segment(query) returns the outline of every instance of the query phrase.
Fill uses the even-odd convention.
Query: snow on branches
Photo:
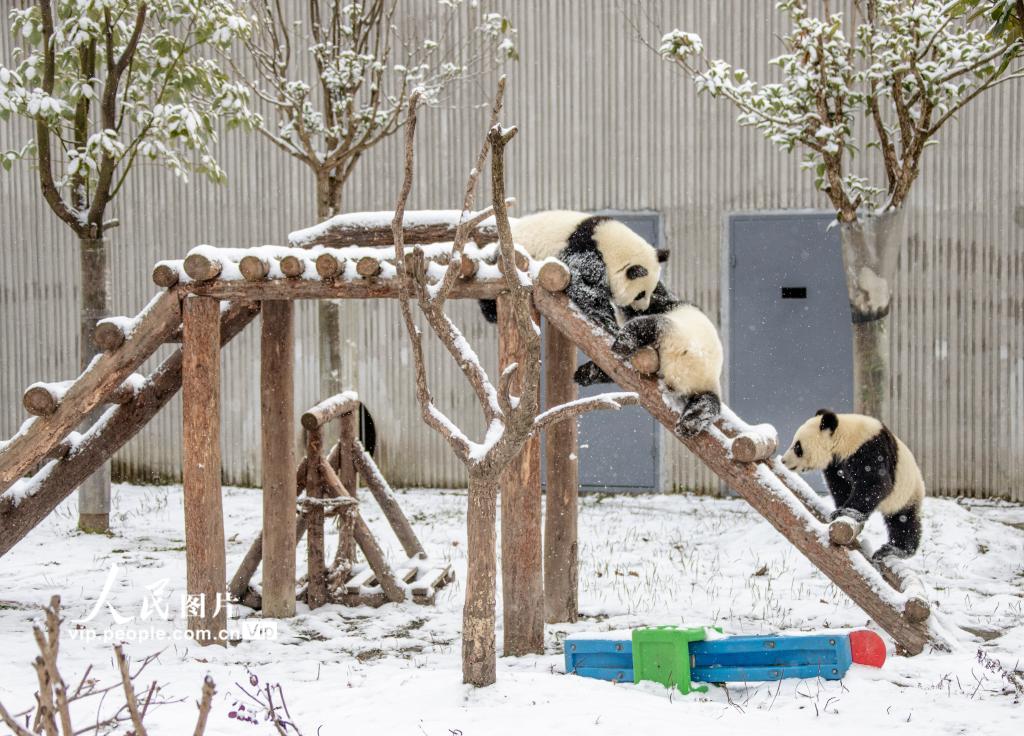
[[[435,105],[450,86],[503,60],[517,58],[514,27],[502,14],[481,11],[476,3],[467,4],[460,0],[436,0],[431,3],[405,4],[400,14],[397,0],[368,0],[349,3],[312,0],[301,21],[272,0],[237,0],[248,5],[254,32],[246,39],[245,48],[255,74],[232,60],[238,78],[269,108],[272,119],[261,121],[260,132],[285,152],[308,165],[319,175],[332,176],[331,202],[340,198],[340,190],[363,153],[382,139],[396,132],[406,119],[412,92],[418,90],[420,102]],[[456,28],[466,22],[475,32],[460,37]]]
[[[820,16],[809,11],[805,0],[782,0],[776,7],[788,15],[792,27],[782,40],[786,52],[770,60],[781,72],[781,82],[761,83],[753,81],[745,70],[706,55],[702,40],[696,34],[675,30],[663,35],[658,51],[664,58],[680,65],[693,78],[698,90],[729,101],[739,110],[738,123],[756,128],[775,145],[789,152],[798,146],[806,151],[802,167],[814,172],[817,187],[828,195],[842,222],[853,222],[862,207],[882,211],[901,207],[917,177],[922,154],[942,126],[979,94],[1006,80],[1022,76],[1021,60],[1024,40],[989,34],[966,13],[967,9],[943,0],[854,0],[852,19],[831,11],[827,0]],[[884,186],[852,171],[854,155],[858,152],[855,121],[870,120],[867,146],[881,151],[886,178]]]
[[[0,163],[7,170],[20,158],[37,159],[43,192],[52,210],[83,238],[102,236],[104,210],[122,186],[139,156],[167,167],[183,178],[194,170],[218,180],[225,176],[211,153],[218,123],[253,125],[247,88],[230,82],[218,65],[200,52],[203,47],[225,48],[248,33],[249,21],[236,13],[230,0],[41,0],[10,11],[10,31],[20,45],[11,51],[12,66],[0,65],[0,121],[16,115],[34,122],[34,138],[14,150],[0,151]]]

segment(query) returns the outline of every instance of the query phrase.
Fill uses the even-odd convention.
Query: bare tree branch
[[[579,416],[590,411],[603,409],[610,410],[618,410],[627,405],[634,405],[638,403],[638,395],[634,392],[611,392],[589,397],[587,397],[553,407],[538,415],[534,421],[534,427],[537,431],[567,419]]]

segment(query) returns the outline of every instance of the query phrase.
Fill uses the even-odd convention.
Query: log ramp
[[[188,592],[211,594],[226,587],[223,544],[208,544],[223,537],[218,444],[219,394],[209,377],[219,372],[219,350],[262,311],[261,397],[264,458],[275,458],[264,491],[264,527],[229,586],[239,599],[254,601],[248,582],[262,558],[274,561],[261,600],[265,615],[290,616],[294,611],[294,548],[311,521],[327,507],[354,507],[349,503],[332,503],[354,491],[357,471],[363,475],[408,554],[422,551],[382,477],[354,438],[354,427],[343,424],[344,453],[352,459],[335,467],[312,441],[316,464],[305,459],[295,475],[290,382],[294,358],[292,299],[398,298],[389,216],[378,223],[357,218],[292,235],[293,247],[266,246],[246,249],[194,248],[183,260],[158,262],[151,275],[161,291],[137,317],[105,320],[96,327],[105,349],[74,382],[32,384],[25,393],[23,405],[33,415],[12,439],[0,444],[0,556],[12,547],[147,423],[183,385],[185,396],[183,465],[185,492]],[[560,403],[576,396],[571,380],[577,346],[623,388],[638,393],[640,403],[680,441],[767,520],[894,639],[901,651],[946,650],[951,643],[930,609],[923,584],[902,565],[872,564],[866,542],[847,548],[830,543],[825,503],[797,476],[785,469],[774,455],[777,443],[770,426],[748,426],[726,408],[714,426],[694,438],[674,434],[678,414],[653,378],[658,356],[647,351],[626,364],[610,351],[611,340],[572,307],[563,292],[569,275],[558,261],[533,262],[520,252],[516,264],[534,280],[534,305],[544,319],[550,355],[545,369],[550,393]],[[547,622],[574,621],[577,614],[576,437],[571,422],[548,428],[548,495],[541,557],[539,473],[530,473],[530,490],[521,496],[524,509],[515,548],[525,550],[511,565],[505,598],[530,599],[530,610],[543,610]],[[482,225],[466,248],[451,298],[497,299],[505,289],[494,244],[483,244],[492,234]],[[451,249],[454,224],[423,218],[407,226],[408,242],[421,243],[430,269],[450,263]],[[391,586],[395,574],[380,559],[359,583],[383,582],[380,599],[396,600],[401,586]],[[506,623],[505,640],[533,641],[544,622],[533,616]],[[183,344],[147,378],[135,372],[163,343]],[[189,620],[201,643],[213,643],[222,620]],[[105,402],[111,406],[82,436],[73,431],[89,413]],[[295,517],[297,494],[304,488],[313,488],[295,525],[280,522]],[[312,578],[314,600],[321,596],[320,576],[321,546]],[[351,516],[351,549],[359,540],[358,512]],[[531,446],[527,451],[535,463],[539,453]],[[322,545],[322,531],[311,540]]]
[[[564,294],[534,289],[534,303],[542,315],[622,387],[639,395],[639,403],[674,436],[767,520],[897,642],[906,653],[918,654],[928,646],[945,651],[950,645],[939,625],[930,625],[930,608],[916,581],[911,585],[902,570],[884,564],[877,569],[861,550],[831,545],[826,523],[827,513],[812,488],[782,466],[774,452],[776,443],[766,439],[764,430],[747,425],[724,406],[722,417],[708,430],[694,437],[679,436],[674,430],[679,416],[661,390],[657,379],[643,374],[611,353],[611,340],[578,312]],[[754,461],[741,461],[734,455],[742,452]],[[751,452],[759,448],[771,448],[767,453]]]

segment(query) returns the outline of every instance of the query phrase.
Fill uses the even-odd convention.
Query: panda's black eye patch
[[[638,279],[647,276],[648,272],[645,267],[638,265],[634,265],[627,268],[626,275],[627,279],[632,280]]]
[[[797,457],[803,457],[803,449],[800,441],[797,441],[794,446],[794,452]]]

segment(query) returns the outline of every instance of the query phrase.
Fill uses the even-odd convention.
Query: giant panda
[[[659,358],[659,376],[680,412],[676,430],[680,435],[691,436],[702,431],[719,416],[721,409],[721,375],[723,364],[723,350],[718,331],[708,317],[695,305],[673,298],[660,284],[651,308],[658,313],[638,316],[631,319],[621,328],[612,346],[612,351],[622,357],[630,356],[642,347],[656,345]]]
[[[661,265],[667,258],[668,252],[654,247],[624,224],[608,217],[564,210],[540,212],[511,221],[513,240],[534,259],[557,258],[569,268],[571,278],[566,293],[573,303],[590,319],[612,334],[618,329],[617,311],[632,310],[626,314],[647,311],[660,278]],[[481,309],[487,321],[496,322],[497,316],[495,300],[481,300]]]
[[[910,557],[917,551],[921,538],[921,508],[926,488],[912,452],[878,419],[860,414],[837,414],[824,408],[798,428],[791,445],[781,460],[787,468],[799,472],[822,470],[836,506],[831,518],[833,522],[840,517],[850,517],[861,525],[875,509],[882,513],[888,532],[888,542],[874,554],[876,560],[892,555],[902,558]]]

